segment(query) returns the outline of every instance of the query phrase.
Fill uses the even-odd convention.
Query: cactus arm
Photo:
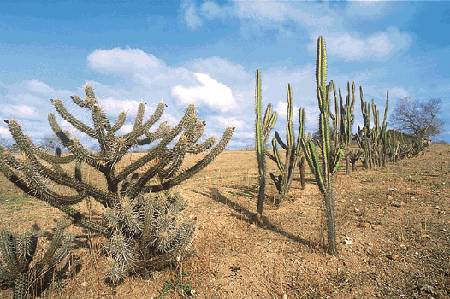
[[[60,116],[74,127],[80,131],[86,134],[90,137],[96,139],[97,135],[96,131],[92,128],[86,125],[75,117],[70,113],[67,110],[60,99],[50,99],[51,102]]]
[[[78,159],[84,161],[94,168],[98,168],[102,167],[101,158],[99,156],[92,154],[86,149],[82,146],[78,139],[74,138],[70,138],[67,134],[63,132],[61,128],[57,122],[55,116],[50,113],[48,119],[51,128],[55,134],[60,140],[63,145]]]
[[[276,162],[278,169],[282,172],[284,172],[285,168],[285,165],[282,163],[277,146],[277,141],[274,137],[272,140],[272,146],[273,156],[275,159],[274,161]]]
[[[316,71],[316,78],[317,86],[320,87],[321,92],[325,92],[326,87],[327,73],[327,68],[326,55],[325,44],[324,40],[322,36],[320,36],[317,41],[317,50]]]
[[[276,130],[275,132],[274,139],[272,140],[274,140],[280,145],[282,149],[286,150],[288,149],[288,145],[285,144],[281,138],[278,132]]]
[[[145,104],[141,102],[140,104],[139,102],[137,113],[133,126],[133,130],[136,130],[141,127],[144,119],[145,109]]]
[[[113,125],[110,130],[111,135],[112,134],[116,132],[121,129],[125,122],[127,116],[125,112],[121,112],[118,116],[116,121]]]
[[[163,183],[158,185],[153,185],[143,187],[143,192],[156,192],[169,189],[174,186],[179,184],[183,181],[190,178],[204,168],[219,154],[224,150],[229,141],[230,141],[234,131],[234,128],[231,127],[226,129],[217,145],[212,149],[209,152],[203,159],[194,164],[194,165],[183,171],[177,176]]]
[[[143,156],[127,166],[113,179],[115,183],[118,183],[125,179],[127,176],[143,166],[150,161],[154,159],[163,152],[165,148],[175,137],[181,133],[183,129],[190,120],[192,115],[189,115],[189,109],[185,115],[177,126],[176,126],[166,134],[164,138],[161,139],[160,143]]]

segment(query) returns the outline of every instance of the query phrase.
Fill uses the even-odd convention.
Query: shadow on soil
[[[206,197],[209,197],[218,202],[227,206],[236,212],[237,212],[236,218],[243,220],[250,224],[255,224],[256,213],[250,211],[236,202],[232,201],[227,197],[221,193],[217,188],[211,188],[209,193],[204,192],[194,191],[195,192]],[[262,223],[258,225],[264,229],[272,231],[281,235],[295,242],[306,246],[312,249],[315,249],[320,247],[319,245],[311,241],[305,239],[301,237],[285,231],[280,228],[269,221],[264,215],[262,218]]]

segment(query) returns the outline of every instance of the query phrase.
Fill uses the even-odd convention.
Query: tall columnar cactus
[[[287,106],[286,143],[282,140],[278,132],[275,132],[275,136],[272,140],[272,146],[273,154],[267,154],[276,164],[281,174],[277,175],[271,173],[270,175],[282,199],[285,198],[290,188],[292,182],[294,169],[297,165],[297,161],[300,156],[301,147],[299,142],[295,138],[293,122],[293,102],[292,89],[290,84],[288,84],[287,91]],[[285,152],[285,158],[282,162],[278,149],[279,144]],[[302,137],[303,133],[303,129],[299,125],[299,137]],[[303,116],[299,110],[299,122],[303,121]]]
[[[233,128],[226,129],[220,141],[214,146],[215,142],[214,138],[208,138],[202,143],[198,143],[204,131],[205,123],[198,119],[193,105],[189,105],[180,123],[172,127],[165,122],[160,123],[156,130],[150,131],[162,115],[166,106],[162,102],[148,119],[144,120],[146,104],[140,104],[130,133],[118,134],[126,121],[126,114],[122,111],[114,123],[110,122],[97,100],[91,86],[87,85],[85,89],[85,100],[76,96],[72,97],[74,103],[91,114],[92,125],[83,123],[67,110],[61,100],[57,99],[51,101],[59,115],[75,128],[98,142],[99,152],[91,152],[76,138],[63,131],[54,114],[50,113],[48,119],[51,128],[69,153],[59,156],[51,154],[35,146],[29,137],[24,134],[18,122],[14,120],[8,120],[9,131],[23,154],[24,160],[0,149],[0,171],[22,191],[57,208],[72,218],[74,224],[100,233],[110,238],[114,233],[104,220],[92,220],[73,206],[87,198],[91,198],[107,208],[121,209],[126,201],[134,199],[144,194],[167,190],[190,178],[204,168],[219,154],[223,151],[233,134]],[[90,183],[83,178],[80,167],[76,167],[76,171],[66,172],[64,166],[75,161],[84,164],[103,178],[107,188]],[[125,158],[133,146],[152,145],[149,150],[132,162]],[[190,167],[182,168],[183,162],[187,155],[205,153],[203,158]],[[63,186],[72,192],[61,194],[59,186]],[[128,180],[131,175],[134,180]]]
[[[333,179],[339,168],[339,164],[343,154],[342,148],[332,144],[332,134],[330,130],[330,101],[329,94],[332,89],[334,89],[334,85],[332,81],[326,86],[326,54],[325,43],[321,35],[317,41],[317,63],[316,67],[317,85],[317,92],[318,106],[320,111],[319,122],[320,139],[319,144],[320,150],[318,150],[315,144],[312,140],[307,141],[303,139],[301,143],[305,153],[306,158],[315,178],[321,192],[323,194],[327,225],[328,243],[328,252],[331,254],[337,254],[336,241],[335,218],[335,200],[333,186]]]
[[[340,90],[339,91],[339,95],[340,101],[339,105],[340,109],[340,143],[345,147],[346,167],[346,174],[350,173],[349,172],[349,166],[351,158],[351,152],[350,148],[352,140],[352,129],[354,121],[354,115],[355,91],[355,85],[353,81],[350,88],[350,82],[347,82],[347,93],[344,105]]]
[[[72,248],[73,240],[71,236],[64,234],[61,223],[56,229],[51,242],[40,260],[32,261],[38,245],[38,235],[36,229],[18,236],[6,231],[0,231],[0,285],[11,286],[14,290],[14,299],[24,299],[31,295],[32,291],[42,287],[38,285],[40,281],[45,284],[45,278],[50,273],[54,271],[56,266],[66,258]]]
[[[272,106],[270,103],[267,107],[264,114],[264,118],[262,118],[262,90],[260,69],[256,71],[256,89],[255,93],[256,109],[256,123],[255,127],[256,137],[256,147],[258,170],[258,179],[259,187],[257,203],[257,213],[258,221],[261,221],[265,197],[265,175],[266,171],[265,158],[265,150],[268,137],[276,122],[277,118],[277,113],[272,110]]]
[[[368,169],[372,167],[372,150],[371,127],[370,129],[371,121],[371,110],[370,103],[364,100],[364,96],[362,87],[361,85],[359,89],[360,93],[361,110],[363,117],[364,124],[362,129],[358,127],[358,133],[357,137],[358,143],[360,147],[363,151],[364,161],[364,169]]]

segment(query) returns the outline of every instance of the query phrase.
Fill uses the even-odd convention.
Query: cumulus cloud
[[[140,49],[130,49],[115,48],[111,49],[98,49],[89,54],[87,58],[88,66],[92,69],[101,73],[114,74],[131,74],[144,72],[150,69],[159,69],[164,68],[164,63],[151,54],[147,53]]]
[[[361,36],[360,34],[347,32],[341,33],[329,33],[326,37],[327,52],[331,55],[342,58],[345,60],[351,61],[367,59],[382,59],[406,50],[411,46],[412,39],[409,33],[400,31],[394,27],[389,27],[386,31],[378,32],[372,34],[366,37]],[[313,35],[314,37],[309,45],[309,50],[314,52],[316,47],[315,36],[317,35]]]
[[[199,84],[195,86],[190,86],[186,87],[181,85],[177,85],[172,88],[172,95],[182,103],[187,104],[206,104],[209,108],[218,110],[224,112],[228,111],[236,106],[236,102],[233,96],[232,90],[227,86],[215,80],[205,73],[193,73],[197,79]]]

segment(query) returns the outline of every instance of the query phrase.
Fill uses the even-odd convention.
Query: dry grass
[[[284,293],[289,298],[446,298],[450,295],[449,276],[450,228],[449,224],[450,146],[435,145],[425,151],[423,155],[391,165],[384,169],[369,171],[359,171],[348,176],[340,175],[336,181],[339,257],[332,257],[324,254],[323,243],[321,197],[315,185],[309,179],[306,190],[299,190],[299,181],[294,181],[290,196],[296,200],[283,202],[279,208],[266,204],[266,228],[255,227],[251,221],[255,209],[257,172],[254,153],[249,151],[235,151],[225,152],[203,171],[177,188],[189,202],[188,213],[196,216],[198,225],[193,248],[193,256],[183,262],[184,282],[191,282],[198,298],[282,298]],[[49,298],[158,298],[166,281],[175,279],[178,272],[175,268],[155,273],[148,277],[131,277],[114,290],[102,282],[108,261],[97,252],[101,240],[93,237],[93,246],[86,246],[86,233],[73,227],[72,232],[78,235],[79,247],[74,253],[81,257],[82,267],[78,274],[46,293]],[[0,227],[22,232],[36,222],[43,228],[50,229],[55,219],[61,216],[59,212],[38,201],[23,196],[4,178],[0,176]],[[180,298],[180,292],[169,291],[165,298]],[[275,192],[274,187],[267,189],[268,202]],[[93,173],[89,179],[98,184],[102,184]],[[10,291],[0,291],[0,298],[8,297]]]

